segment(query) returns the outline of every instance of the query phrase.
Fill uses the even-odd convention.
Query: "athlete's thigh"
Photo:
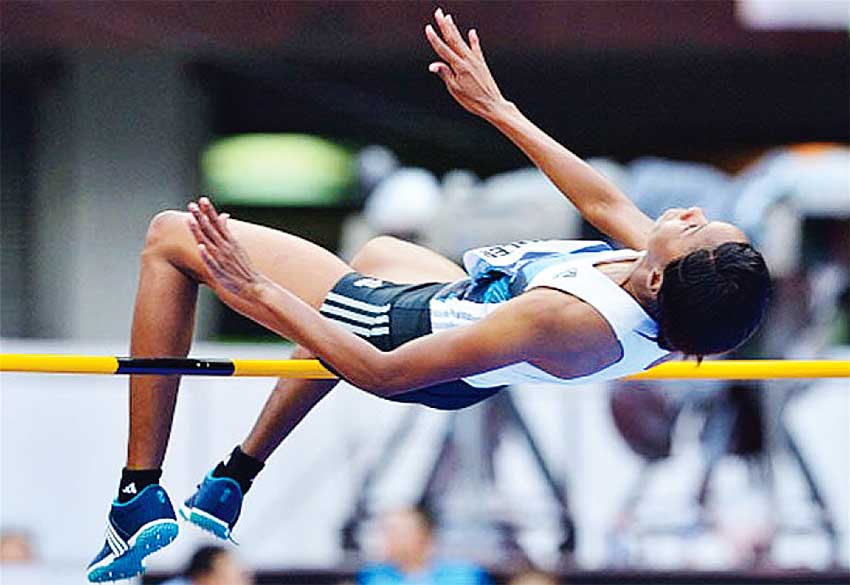
[[[388,236],[380,236],[369,241],[355,256],[351,264],[352,268],[367,275],[401,284],[415,284],[431,282],[448,282],[467,276],[462,268],[443,256],[422,246]]]
[[[240,244],[244,247],[256,269],[315,308],[319,307],[329,291],[341,277],[352,271],[351,267],[329,251],[305,239],[270,228],[236,220],[229,219],[228,226]],[[172,253],[179,254],[182,267],[192,272],[202,283],[207,281],[207,273],[198,253],[196,244],[186,222],[188,214],[174,211],[169,222],[168,245],[173,248]]]

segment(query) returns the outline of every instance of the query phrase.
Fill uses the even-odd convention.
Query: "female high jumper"
[[[644,370],[676,353],[698,357],[730,351],[749,337],[762,319],[769,292],[769,276],[763,259],[734,225],[708,220],[698,208],[666,210],[655,222],[642,213],[625,194],[524,117],[518,107],[503,97],[488,68],[475,29],[464,39],[450,16],[437,9],[435,18],[439,33],[429,24],[424,33],[440,60],[429,65],[459,105],[495,126],[542,170],[592,225],[627,247],[619,251],[593,241],[529,241],[472,250],[464,254],[464,269],[430,250],[386,236],[368,242],[350,264],[304,239],[220,215],[205,197],[189,205],[189,213],[163,211],[151,222],[141,259],[141,274],[132,327],[131,354],[135,357],[185,356],[189,353],[198,285],[207,284],[227,305],[298,345],[293,358],[317,357],[346,381],[381,398],[445,409],[463,408],[495,394],[506,385],[524,383],[577,384],[612,379]],[[175,376],[130,376],[130,429],[127,462],[108,518],[106,543],[88,569],[89,581],[119,580],[143,572],[143,558],[170,543],[178,533],[175,511],[159,482],[180,379]],[[228,538],[240,514],[243,497],[271,453],[313,407],[334,387],[335,381],[281,379],[244,442],[210,472],[180,510],[181,517],[222,538]]]

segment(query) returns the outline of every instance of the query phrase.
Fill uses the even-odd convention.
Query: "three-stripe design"
[[[343,296],[337,293],[331,292],[327,296],[320,310],[322,314],[339,324],[345,329],[362,337],[372,337],[389,335],[389,316],[390,304],[376,305]]]
[[[106,541],[112,552],[115,557],[119,557],[129,550],[129,546],[117,531],[110,520],[108,521],[106,531]]]

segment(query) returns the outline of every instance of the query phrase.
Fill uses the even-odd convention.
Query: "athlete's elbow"
[[[370,393],[377,394],[379,393],[380,382],[379,377],[368,371],[358,371],[358,372],[345,375],[345,380],[352,385],[360,389]]]
[[[355,384],[360,389],[377,396],[386,398],[404,392],[404,388],[385,379],[372,378]]]
[[[354,369],[345,375],[346,381],[360,389],[379,396],[389,396],[403,391],[404,387],[401,378],[387,361],[383,359],[379,359]]]

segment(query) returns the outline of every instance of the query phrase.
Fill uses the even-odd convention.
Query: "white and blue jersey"
[[[484,318],[503,303],[533,288],[544,287],[563,291],[591,305],[610,324],[622,349],[622,357],[615,363],[589,375],[571,379],[558,378],[525,361],[456,380],[385,397],[396,402],[417,403],[440,409],[463,408],[492,396],[507,385],[523,383],[549,383],[572,384],[612,379],[641,371],[669,354],[656,344],[657,325],[636,301],[616,283],[595,267],[601,263],[640,259],[642,253],[629,250],[612,250],[606,243],[582,241],[523,241],[510,244],[473,249],[464,255],[464,264],[469,276],[454,283],[395,284],[354,272],[340,278],[319,309],[323,316],[364,339],[382,351],[390,351],[412,340],[431,333],[471,324]]]
[[[616,362],[590,375],[569,379],[558,378],[526,362],[522,362],[464,378],[466,383],[479,388],[531,382],[572,384],[613,379],[644,370],[669,353],[656,344],[658,331],[657,324],[631,295],[595,267],[600,264],[640,258],[644,253],[631,250],[614,250],[604,242],[594,241],[553,240],[549,241],[524,241],[470,250],[464,254],[463,261],[469,277],[446,286],[430,299],[431,328],[435,332],[473,323],[487,316],[501,304],[533,288],[544,287],[559,290],[577,297],[597,310],[610,325],[622,348],[622,357]]]

